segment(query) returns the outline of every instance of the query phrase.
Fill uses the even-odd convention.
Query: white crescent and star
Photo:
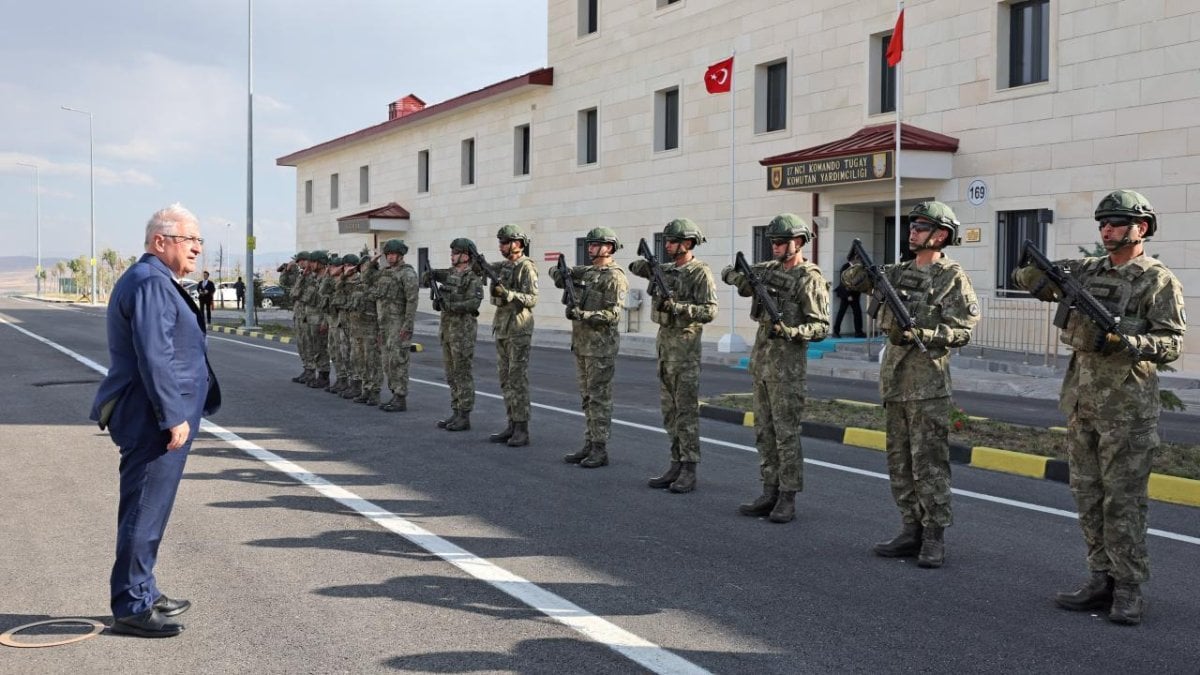
[[[715,84],[723,86],[728,80],[729,74],[729,68],[723,67],[709,74],[709,77]]]

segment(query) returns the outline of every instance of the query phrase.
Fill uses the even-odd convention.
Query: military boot
[[[407,410],[406,401],[406,396],[393,393],[391,400],[386,403],[379,406],[381,410],[386,412],[405,411]]]
[[[455,420],[459,417],[460,413],[458,409],[452,409],[452,415],[444,419],[441,419],[436,422],[436,427],[442,429],[446,428],[449,423]]]
[[[695,488],[697,477],[696,472],[697,462],[681,462],[681,470],[677,479],[669,485],[669,491],[673,493],[687,493],[693,491]]]
[[[943,565],[945,556],[944,547],[944,527],[932,525],[923,529],[921,547],[918,556],[918,566],[924,568],[939,568]]]
[[[606,443],[602,442],[593,442],[591,445],[591,450],[588,456],[581,461],[578,465],[584,468],[597,468],[609,465]]]
[[[776,503],[779,496],[779,489],[777,485],[770,485],[764,484],[762,495],[752,502],[739,505],[739,513],[745,516],[756,517],[766,516],[770,514]]]
[[[365,392],[365,399],[361,402],[368,406],[378,406],[380,403],[380,393],[377,389],[376,391]]]
[[[489,441],[495,443],[506,443],[513,435],[515,427],[515,423],[510,419],[508,419],[506,428],[500,432],[494,433],[489,436]]]
[[[456,416],[450,419],[444,428],[449,432],[470,430],[469,411],[461,410],[456,412]]]
[[[340,395],[343,399],[355,399],[363,394],[363,385],[361,380],[355,379],[350,381],[350,382],[345,389]]]
[[[308,388],[323,389],[329,386],[329,372],[327,371],[320,371],[317,377],[307,383]]]
[[[905,522],[900,533],[890,540],[876,543],[872,549],[875,554],[882,557],[910,557],[918,555],[921,549],[923,528],[920,523],[909,523]]]
[[[530,441],[528,426],[528,421],[514,422],[513,432],[507,442],[508,447],[519,447],[529,445]]]
[[[1111,622],[1124,625],[1137,625],[1141,623],[1146,604],[1142,596],[1139,584],[1126,582],[1116,582],[1113,594],[1112,606],[1108,616]]]
[[[795,516],[795,509],[794,500],[796,492],[789,490],[781,490],[778,498],[774,506],[769,515],[769,521],[776,523],[786,523],[792,521]]]
[[[1074,611],[1086,611],[1100,609],[1108,609],[1114,604],[1114,581],[1107,571],[1093,571],[1087,581],[1078,589],[1072,592],[1060,592],[1055,595],[1055,603],[1062,608]]]
[[[291,379],[295,383],[307,384],[311,379],[313,375],[313,371],[311,369],[305,368],[301,374]]]
[[[671,461],[669,467],[663,475],[649,479],[647,483],[649,487],[661,489],[670,486],[679,477],[681,470],[681,462],[677,461]]]
[[[336,378],[332,379],[329,385],[324,388],[324,391],[329,392],[333,392],[341,383],[342,379],[340,373]]]
[[[591,454],[591,441],[585,440],[580,450],[563,456],[563,461],[570,464],[579,464]]]

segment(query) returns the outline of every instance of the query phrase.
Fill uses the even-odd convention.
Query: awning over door
[[[406,209],[395,202],[391,202],[385,206],[342,217],[337,219],[339,234],[364,233],[374,231],[406,231],[410,218],[410,214]]]

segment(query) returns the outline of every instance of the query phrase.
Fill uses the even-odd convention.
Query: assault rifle
[[[858,258],[866,271],[872,283],[872,301],[875,306],[871,316],[877,311],[879,302],[885,304],[891,312],[898,327],[905,331],[909,331],[913,336],[914,342],[922,353],[928,354],[928,349],[916,334],[916,325],[899,295],[880,267],[876,266],[863,247],[860,239],[854,239],[852,246],[852,255]]]
[[[570,268],[566,263],[564,255],[560,253],[557,260],[556,267],[559,274],[559,280],[562,285],[563,291],[561,302],[567,309],[567,313],[570,314],[570,309],[578,307],[573,281]]]
[[[491,266],[477,249],[473,242],[468,248],[468,253],[472,262],[489,281],[492,288],[501,283],[499,275]]]
[[[659,265],[657,258],[648,245],[644,237],[639,241],[638,254],[646,260],[650,269],[650,285],[648,291],[651,296],[663,301],[673,299],[674,293],[668,285]]]
[[[1090,293],[1071,274],[1069,270],[1050,261],[1040,249],[1030,240],[1024,241],[1020,266],[1031,264],[1044,273],[1048,279],[1061,289],[1062,296],[1059,300],[1053,324],[1061,329],[1066,329],[1071,310],[1079,311],[1105,333],[1116,334],[1131,354],[1137,356],[1141,354],[1127,336],[1119,331],[1120,318],[1114,316]]]
[[[436,279],[427,259],[421,260],[421,277],[427,279],[430,292],[431,303],[434,310],[439,312],[443,310],[443,301],[442,290]]]
[[[761,279],[759,275],[753,271],[742,252],[737,251],[735,261],[735,270],[742,275],[751,286],[755,301],[767,312],[772,324],[782,324],[782,315],[766,284]]]

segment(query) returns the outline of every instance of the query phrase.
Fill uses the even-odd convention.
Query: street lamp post
[[[78,109],[62,105],[61,109],[86,115],[89,122],[89,176],[91,247],[89,264],[91,268],[91,289],[90,302],[93,307],[97,304],[97,271],[94,205],[94,172],[93,115],[88,111]]]
[[[42,295],[42,267],[41,244],[40,201],[40,180],[39,167],[33,164],[17,162],[18,165],[32,168],[34,172],[35,182],[36,222],[36,251],[37,263],[35,271],[36,287],[36,295],[39,299]]]

